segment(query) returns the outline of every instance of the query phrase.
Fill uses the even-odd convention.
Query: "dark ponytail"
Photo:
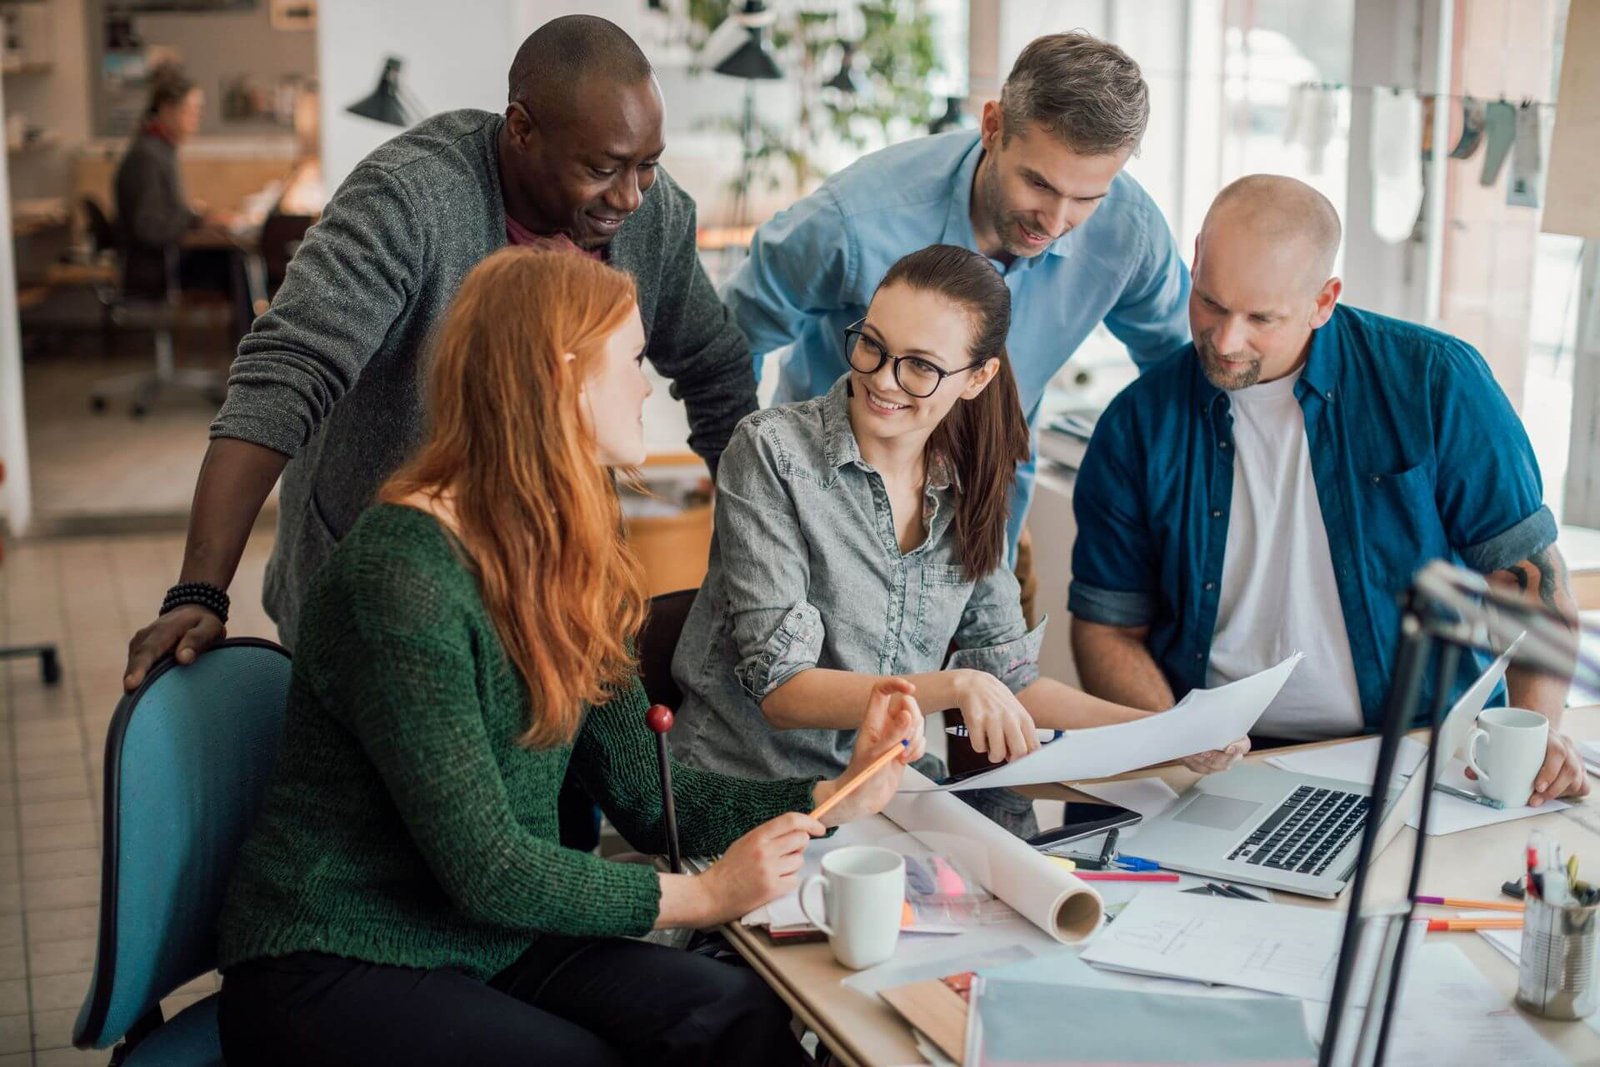
[[[955,529],[964,572],[973,581],[1003,564],[1006,532],[1017,466],[1030,457],[1030,437],[1005,345],[1010,325],[1010,293],[1003,279],[986,258],[965,248],[935,244],[904,257],[892,266],[879,285],[879,289],[896,284],[945,297],[966,311],[970,326],[968,350],[970,360],[999,359],[999,371],[976,398],[960,400],[930,436],[929,454],[942,454],[952,466],[959,482]]]

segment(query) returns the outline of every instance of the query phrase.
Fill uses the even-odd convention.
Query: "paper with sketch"
[[[1181,893],[1138,895],[1085,949],[1081,958],[1095,965],[1128,972],[1229,985],[1312,1000],[1329,999],[1345,920],[1342,912]],[[1376,938],[1381,934],[1382,924],[1368,923],[1363,938]],[[1352,990],[1356,1002],[1365,998],[1364,988]]]
[[[1250,677],[1214,689],[1190,691],[1172,710],[1131,722],[1064,732],[1062,737],[1031,754],[969,778],[943,786],[915,783],[908,774],[900,791],[960,791],[1102,778],[1221,747],[1246,735],[1274,699],[1303,655],[1297,652],[1278,665]]]
[[[1498,991],[1477,969],[1457,945],[1435,942],[1419,944],[1410,956],[1385,1061],[1410,1067],[1458,1067],[1465,1064],[1515,1064],[1519,1067],[1553,1067],[1570,1062],[1512,1007],[1509,996]],[[1307,1028],[1314,1036],[1323,1034],[1327,1010],[1326,1003],[1305,1003]],[[1363,1011],[1352,1008],[1341,1028],[1340,1050],[1347,1049],[1346,1035],[1358,1034]]]

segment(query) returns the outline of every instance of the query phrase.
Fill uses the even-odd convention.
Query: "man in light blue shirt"
[[[1026,46],[1008,77],[999,102],[986,103],[980,131],[957,131],[896,145],[862,158],[756,231],[750,257],[721,294],[755,352],[758,377],[763,356],[792,343],[775,399],[781,403],[823,395],[847,369],[843,331],[862,317],[881,276],[901,256],[936,242],[959,245],[988,255],[1011,289],[1013,317],[1007,345],[1030,428],[1036,426],[1045,386],[1101,320],[1143,369],[1188,344],[1189,277],[1161,212],[1137,182],[1122,171],[1148,123],[1148,91],[1138,67],[1121,49],[1081,32],[1043,36]],[[1008,532],[1015,547],[1032,493],[1034,460],[1019,472]]]

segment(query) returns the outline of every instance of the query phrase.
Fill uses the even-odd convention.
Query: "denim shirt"
[[[970,215],[972,182],[983,152],[977,131],[966,130],[916,139],[875,152],[830,177],[821,188],[763,224],[754,236],[749,257],[721,294],[755,354],[758,379],[763,356],[790,344],[775,399],[781,404],[821,396],[847,368],[843,329],[864,315],[877,284],[897,259],[933,243],[946,243],[977,251]],[[1134,178],[1119,172],[1093,216],[1033,257],[1018,257],[1009,264],[991,261],[1011,291],[1012,321],[1006,345],[1029,426],[1036,427],[1046,386],[1102,320],[1141,368],[1155,364],[1189,342],[1187,308],[1190,280],[1164,216]],[[1034,459],[1019,467],[1008,530],[1010,546],[1020,534],[1034,487]]]
[[[1424,563],[1440,558],[1485,573],[1509,567],[1555,542],[1557,526],[1543,502],[1540,473],[1523,425],[1481,356],[1464,342],[1424,327],[1341,306],[1315,334],[1295,394],[1302,408],[1315,482],[1366,724],[1376,729],[1393,666],[1400,619],[1399,595]],[[1232,418],[1228,394],[1207,381],[1192,346],[1127,387],[1100,418],[1074,485],[1076,535],[1069,609],[1078,618],[1119,627],[1149,626],[1148,645],[1178,697],[1204,684],[1217,617],[1233,487]],[[1465,656],[1450,696],[1454,700],[1488,663],[1483,657]],[[1432,694],[1426,690],[1417,707],[1425,712]]]
[[[863,460],[848,418],[848,374],[820,398],[757,412],[741,422],[719,464],[714,538],[707,576],[685,623],[673,663],[673,675],[685,696],[672,737],[675,755],[690,765],[750,777],[835,776],[847,765],[855,731],[823,729],[776,730],[764,718],[760,701],[796,674],[814,667],[897,676],[949,668],[974,668],[993,674],[1016,692],[1035,680],[1043,625],[1027,631],[1014,574],[1002,565],[973,583],[963,572],[953,524],[956,496],[948,466],[936,457],[930,464],[922,503],[927,538],[913,550],[902,553],[883,477]]]

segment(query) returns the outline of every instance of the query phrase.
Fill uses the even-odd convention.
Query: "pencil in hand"
[[[849,781],[842,784],[833,794],[810,813],[811,817],[819,820],[857,789],[872,776],[895,759],[910,743],[909,739],[902,738],[897,745],[891,747],[880,755],[859,774]]]

